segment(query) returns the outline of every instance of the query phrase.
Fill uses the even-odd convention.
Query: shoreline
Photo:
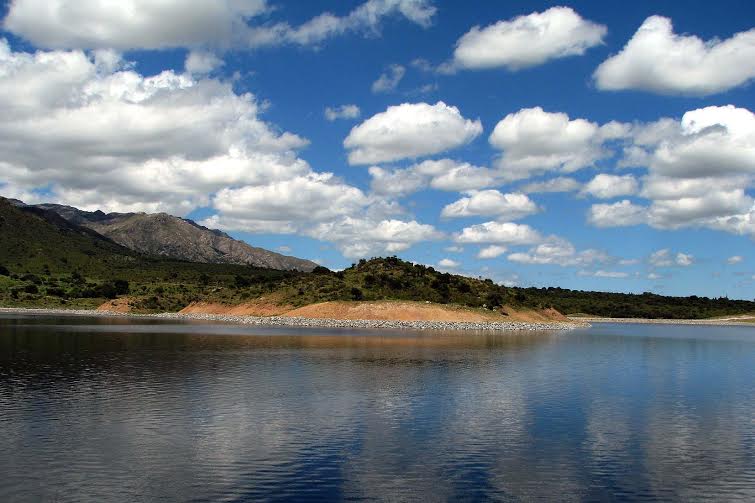
[[[630,318],[587,317],[570,317],[569,319],[573,321],[583,321],[589,323],[605,323],[628,324],[655,324],[678,325],[726,326],[747,326],[755,328],[755,323],[750,322],[736,321],[738,318],[712,319],[670,319]]]
[[[373,329],[377,328],[423,330],[529,331],[543,331],[566,330],[590,327],[589,323],[577,320],[565,322],[523,322],[513,321],[491,322],[437,321],[361,320],[275,316],[263,317],[259,316],[192,313],[162,313],[150,314],[122,313],[107,311],[72,309],[18,308],[0,308],[0,314],[57,315],[91,317],[135,318],[192,321],[214,321],[239,325],[292,327]]]

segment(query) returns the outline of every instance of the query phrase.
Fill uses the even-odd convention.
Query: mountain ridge
[[[100,210],[92,211],[81,210],[72,206],[50,203],[30,205],[15,200],[14,204],[53,212],[71,223],[91,230],[129,249],[140,253],[194,262],[245,265],[281,270],[311,272],[318,265],[311,261],[270,251],[233,238],[221,230],[207,228],[190,219],[178,217],[165,213],[106,213]]]

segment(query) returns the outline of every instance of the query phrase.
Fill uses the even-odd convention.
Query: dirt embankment
[[[128,297],[122,297],[107,301],[99,306],[96,311],[106,312],[127,313],[131,312],[130,298]]]
[[[281,305],[270,299],[263,298],[236,305],[230,305],[218,303],[200,302],[191,303],[180,311],[181,314],[213,314],[224,315],[247,316],[280,316],[292,310],[294,306],[288,305]]]
[[[311,318],[353,320],[427,321],[480,322],[499,322],[503,321],[522,322],[539,322],[570,321],[556,310],[526,310],[514,309],[508,306],[497,312],[462,307],[421,302],[397,301],[373,301],[357,302],[337,301],[318,303],[296,308],[289,305],[280,305],[273,299],[260,298],[246,303],[235,305],[201,302],[193,303],[180,311],[181,314],[209,314],[247,316],[277,316]]]

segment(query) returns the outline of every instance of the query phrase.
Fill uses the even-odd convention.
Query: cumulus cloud
[[[601,199],[608,199],[620,196],[633,195],[638,191],[638,184],[635,178],[630,175],[625,175],[621,176],[606,174],[598,174],[581,189],[581,195],[589,195]]]
[[[255,18],[272,11],[265,0],[164,0],[157,2],[150,0],[123,0],[116,2],[104,2],[97,0],[15,0],[11,5],[7,16],[3,23],[3,28],[41,47],[58,49],[67,48],[97,49],[110,48],[122,50],[139,49],[194,48],[207,47],[216,48],[245,47],[249,48],[290,44],[305,46],[313,46],[329,38],[351,32],[377,33],[383,19],[390,16],[404,18],[423,27],[429,26],[437,9],[427,0],[369,0],[342,16],[325,12],[294,28],[286,22],[254,26]]]
[[[748,191],[755,179],[755,115],[749,110],[728,105],[707,107],[686,112],[680,120],[665,118],[646,124],[635,124],[630,127],[622,165],[646,168],[649,173],[642,178],[642,187],[636,195],[649,200],[647,207],[624,201],[611,205],[594,205],[587,219],[598,226],[627,225],[646,223],[658,229],[675,229],[687,227],[705,227],[741,235],[755,236],[755,201]]]
[[[621,279],[629,277],[629,273],[620,271],[608,271],[600,269],[596,271],[592,271],[582,270],[577,273],[581,276],[589,276],[602,278],[606,278]]]
[[[617,227],[638,225],[647,222],[647,208],[634,204],[628,200],[624,200],[610,204],[593,204],[588,211],[587,219],[590,224],[597,227]]]
[[[329,173],[319,174],[311,173],[307,175],[259,186],[246,186],[238,188],[226,188],[218,192],[213,201],[213,206],[223,214],[218,226],[229,228],[228,224],[223,224],[223,219],[235,219],[246,223],[242,230],[253,232],[273,228],[275,223],[279,223],[288,228],[292,228],[299,224],[307,225],[312,222],[325,221],[356,213],[368,204],[367,198],[360,189],[345,184],[337,180]],[[253,226],[262,221],[263,229],[258,229]]]
[[[205,75],[210,73],[224,65],[223,59],[218,58],[215,54],[205,51],[190,51],[185,61],[185,68],[186,72],[197,75]]]
[[[491,245],[481,249],[477,255],[477,258],[482,259],[490,259],[495,258],[503,254],[507,251],[507,247],[499,245]]]
[[[452,269],[459,267],[461,264],[460,262],[447,258],[443,258],[438,262],[438,266],[443,268]]]
[[[694,257],[689,254],[678,252],[675,256],[670,249],[666,248],[653,252],[648,258],[648,263],[653,267],[669,267],[675,265],[685,267],[692,265],[694,262]]]
[[[334,121],[340,119],[355,119],[359,117],[361,113],[360,109],[357,105],[351,104],[346,104],[335,107],[326,107],[324,113],[325,118],[329,121]]]
[[[481,189],[496,183],[496,173],[489,169],[450,159],[440,159],[438,160],[428,160],[400,169],[388,169],[377,166],[373,166],[368,169],[371,179],[371,188],[377,194],[398,197],[402,197],[430,187],[437,190],[457,192],[461,192]]]
[[[371,89],[373,93],[383,93],[395,90],[399,83],[403,78],[405,74],[405,69],[402,65],[394,64],[388,67],[387,71],[381,74],[377,80],[373,82]]]
[[[501,67],[514,71],[542,64],[553,59],[583,54],[588,48],[601,44],[606,31],[606,27],[584,19],[569,7],[554,7],[542,12],[537,12],[505,21],[501,21],[486,27],[475,26],[457,41],[452,61],[442,69],[450,72],[459,69],[483,69]]]
[[[678,35],[674,33],[671,20],[660,16],[651,16],[645,20],[620,53],[609,58],[598,67],[594,75],[598,88],[606,90],[636,89],[666,94],[708,95],[724,91],[745,84],[755,76],[755,29],[735,34],[730,39],[705,41],[693,35]]]
[[[442,217],[448,218],[478,216],[495,216],[502,220],[516,220],[538,212],[539,208],[527,195],[520,193],[510,193],[504,194],[496,190],[486,190],[472,193],[469,197],[465,197],[444,207],[441,213]]]
[[[344,147],[350,151],[348,157],[349,163],[353,165],[395,161],[400,159],[420,157],[440,153],[467,144],[482,133],[481,121],[465,119],[457,108],[439,101],[434,105],[423,103],[406,103],[390,107],[384,112],[378,113],[352,129],[349,135],[344,141]]]
[[[487,168],[476,166],[463,162],[459,162],[449,159],[423,161],[412,168],[420,174],[430,177],[429,185],[433,188],[439,190],[460,192],[484,188],[495,184],[497,180],[495,172]]]
[[[744,258],[743,257],[738,255],[736,255],[729,257],[725,262],[729,265],[735,265],[740,263],[743,262]]]
[[[408,221],[392,219],[356,218],[347,216],[335,221],[320,223],[304,231],[306,235],[322,240],[333,242],[346,257],[355,258],[394,253],[408,249],[416,243],[443,238],[443,234],[430,225],[420,223],[414,220]]]
[[[581,184],[573,178],[563,177],[557,177],[539,182],[535,182],[527,184],[521,187],[520,191],[527,193],[544,193],[567,192],[577,191],[580,188]]]
[[[694,257],[692,255],[679,252],[677,253],[675,261],[677,265],[685,267],[692,265],[694,261]]]
[[[547,112],[539,107],[523,109],[508,115],[497,124],[489,138],[491,145],[503,151],[498,163],[503,179],[510,180],[524,179],[551,171],[573,172],[591,165],[607,155],[601,147],[604,138],[598,125],[583,119],[570,120],[568,114]]]
[[[526,252],[519,252],[508,255],[508,260],[514,262],[525,264],[551,265],[568,266],[588,266],[609,261],[610,257],[602,251],[591,249],[578,252],[572,243],[562,238],[555,237],[551,237]]]
[[[455,240],[460,243],[496,244],[507,245],[524,245],[537,243],[542,240],[541,234],[528,225],[508,222],[499,222],[491,221],[480,224],[473,225],[465,228],[455,236]]]
[[[49,186],[53,198],[84,207],[118,211],[165,211],[184,214],[209,202],[209,194],[231,185],[257,185],[303,175],[310,171],[310,166],[296,155],[296,151],[307,144],[306,140],[292,133],[280,132],[262,119],[260,107],[252,94],[235,95],[230,84],[211,79],[195,79],[190,75],[166,71],[151,77],[142,76],[112,54],[99,52],[88,55],[80,51],[12,52],[6,41],[0,41],[0,106],[5,112],[0,127],[0,145],[4,156],[3,181],[30,189],[42,185]]]

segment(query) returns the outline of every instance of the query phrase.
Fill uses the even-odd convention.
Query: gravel
[[[214,321],[245,325],[302,327],[343,328],[355,328],[372,329],[376,328],[430,330],[490,330],[494,331],[511,330],[524,331],[545,330],[565,330],[586,327],[590,324],[579,321],[565,322],[476,322],[427,321],[360,320],[353,320],[275,316],[267,317],[188,313],[187,314],[171,313],[149,314],[117,313],[113,312],[90,310],[0,308],[0,313],[47,315],[64,315],[110,317],[126,317],[177,320],[191,320]]]
[[[737,318],[717,319],[658,319],[636,318],[616,318],[594,317],[576,317],[571,319],[574,321],[581,321],[589,323],[606,323],[629,324],[657,324],[680,325],[696,325],[719,326],[746,326],[755,327],[755,323],[741,321],[737,321]]]

